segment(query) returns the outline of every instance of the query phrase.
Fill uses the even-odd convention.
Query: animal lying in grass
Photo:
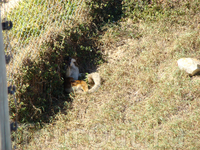
[[[68,93],[72,92],[81,94],[84,93],[92,93],[96,91],[97,91],[101,84],[100,83],[100,78],[99,73],[92,73],[87,76],[87,78],[89,83],[93,85],[91,89],[88,89],[88,86],[86,82],[82,80],[75,80],[71,77],[66,77],[64,83],[64,87],[66,92]]]
[[[88,89],[88,86],[86,82],[82,80],[78,80],[79,74],[79,68],[76,66],[75,66],[74,62],[76,62],[76,60],[72,58],[68,57],[67,59],[66,57],[66,62],[67,66],[66,71],[66,75],[64,81],[64,87],[66,92],[68,93],[72,92],[77,93],[92,93],[96,91],[100,86],[100,77],[99,73],[92,73],[87,76],[88,83],[92,85],[93,85],[91,89]]]

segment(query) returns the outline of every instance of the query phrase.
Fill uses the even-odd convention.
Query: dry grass
[[[101,65],[98,69],[103,81],[101,88],[95,93],[88,95],[79,95],[75,96],[70,110],[65,114],[61,112],[57,114],[53,122],[48,124],[40,130],[27,134],[32,134],[31,139],[26,139],[28,136],[25,131],[21,131],[24,138],[23,143],[18,145],[18,149],[38,150],[75,149],[200,149],[200,143],[199,139],[200,135],[200,107],[200,91],[200,83],[199,76],[194,77],[190,77],[178,69],[176,62],[180,57],[193,57],[200,58],[199,52],[200,40],[200,36],[199,13],[189,16],[185,16],[181,18],[174,18],[174,20],[179,20],[179,23],[169,20],[154,22],[145,22],[143,21],[136,23],[129,19],[121,23],[121,28],[115,26],[107,30],[101,39],[104,44],[102,53],[106,56],[108,62]],[[127,33],[122,34],[122,31],[127,31]]]
[[[96,93],[89,95],[79,95],[74,98],[72,106],[72,110],[65,115],[61,113],[57,115],[54,122],[46,126],[41,130],[34,133],[31,142],[24,147],[29,150],[33,149],[37,150],[42,149],[47,150],[52,149],[141,149],[200,149],[200,144],[199,140],[200,134],[200,128],[199,121],[200,111],[199,106],[200,90],[198,77],[190,77],[178,69],[176,62],[180,57],[194,57],[199,58],[200,34],[199,17],[200,13],[186,18],[181,18],[185,21],[185,25],[179,24],[173,24],[169,21],[164,22],[150,23],[141,22],[133,25],[137,27],[137,31],[143,35],[138,38],[131,38],[127,39],[123,37],[120,42],[113,39],[114,28],[107,31],[102,39],[104,42],[104,52],[107,56],[108,62],[100,66],[98,71],[101,75],[104,82],[101,88]],[[120,24],[125,28],[131,32],[133,23],[130,19]]]

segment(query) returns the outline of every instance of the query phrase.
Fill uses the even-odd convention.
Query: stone
[[[177,61],[178,65],[178,67],[182,70],[186,71],[188,74],[192,76],[198,73],[199,71],[200,73],[200,61],[195,58],[182,58]]]

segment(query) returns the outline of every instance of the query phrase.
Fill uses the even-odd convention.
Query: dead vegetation
[[[190,77],[178,69],[176,62],[180,57],[194,57],[199,58],[200,35],[199,12],[199,8],[196,13],[192,12],[184,15],[169,17],[165,17],[161,16],[157,21],[144,21],[146,20],[135,21],[131,18],[122,20],[116,24],[104,31],[102,37],[100,38],[102,49],[101,53],[106,57],[107,61],[100,65],[98,69],[103,81],[101,88],[96,93],[85,95],[78,95],[74,97],[72,104],[66,106],[72,109],[66,109],[66,114],[61,111],[55,115],[55,119],[51,123],[47,124],[40,130],[34,133],[30,142],[26,145],[18,145],[19,148],[34,149],[99,149],[190,149],[198,149],[200,146],[199,138],[200,104],[200,90],[198,77]]]

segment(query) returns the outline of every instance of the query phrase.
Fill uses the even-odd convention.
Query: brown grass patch
[[[42,129],[34,134],[30,143],[26,145],[26,149],[95,149],[99,148],[104,149],[196,149],[200,147],[199,137],[200,129],[199,121],[200,112],[199,105],[200,107],[199,81],[194,79],[199,77],[191,78],[183,72],[179,70],[176,62],[179,58],[184,57],[199,56],[199,32],[198,17],[198,13],[193,16],[174,18],[177,22],[173,20],[153,22],[146,22],[142,21],[133,25],[137,27],[133,30],[131,29],[133,22],[129,20],[123,24],[125,28],[133,34],[140,33],[138,37],[122,36],[120,41],[120,36],[114,38],[114,34],[120,30],[114,27],[106,31],[101,40],[104,44],[104,51],[101,52],[107,55],[108,62],[101,65],[98,70],[103,80],[102,86],[96,93],[85,95],[79,95],[74,97],[72,105],[72,110],[69,111],[67,115],[60,113],[56,115],[56,120],[51,124],[47,125]]]

